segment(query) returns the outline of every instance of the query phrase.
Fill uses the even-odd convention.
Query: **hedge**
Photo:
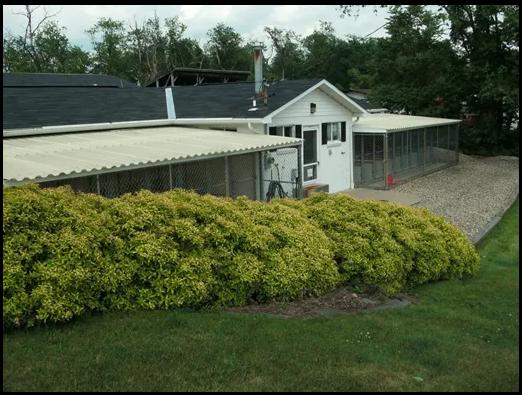
[[[115,199],[107,199],[96,195],[76,194],[68,187],[41,190],[36,184],[3,189],[3,309],[4,327],[32,326],[37,323],[66,321],[83,314],[96,311],[218,306],[236,306],[276,299],[288,300],[323,294],[347,282],[372,283],[390,291],[397,291],[423,283],[443,279],[458,278],[478,271],[478,258],[473,247],[459,230],[442,219],[425,211],[377,202],[360,202],[344,195],[317,194],[302,201],[285,199],[264,203],[240,198],[235,201],[181,190],[158,194],[145,191]]]
[[[461,231],[442,217],[431,214],[428,210],[408,207],[393,203],[386,203],[375,201],[358,201],[347,195],[316,194],[303,202],[310,215],[333,242],[335,258],[343,281],[358,282],[377,285],[390,292],[399,291],[432,281],[453,279],[475,274],[479,268],[479,258],[473,246]]]

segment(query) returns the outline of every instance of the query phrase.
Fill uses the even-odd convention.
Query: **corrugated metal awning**
[[[373,114],[371,115],[360,119],[359,122],[354,125],[353,132],[358,133],[383,133],[397,131],[417,129],[427,127],[441,126],[457,124],[461,122],[460,120],[426,117],[405,115],[389,114]]]
[[[185,161],[192,159],[201,159],[301,145],[301,139],[253,134],[175,127],[163,127],[161,128],[137,129],[79,133],[6,139],[3,140],[3,178],[5,183],[44,179],[76,174],[80,176],[99,171],[143,167]]]

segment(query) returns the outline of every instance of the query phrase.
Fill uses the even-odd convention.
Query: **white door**
[[[331,193],[339,192],[350,188],[349,163],[350,157],[348,154],[348,143],[343,143],[341,144],[334,144],[326,146],[326,151],[320,164],[321,168],[321,175],[324,175],[325,179],[325,183],[329,184],[329,189]]]
[[[319,163],[318,150],[318,129],[312,129],[308,130],[303,130],[303,137],[304,141],[303,146],[303,184],[312,184],[318,180],[318,167]]]

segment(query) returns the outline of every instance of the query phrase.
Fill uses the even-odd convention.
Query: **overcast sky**
[[[364,36],[385,24],[386,12],[382,10],[375,14],[372,7],[361,10],[359,18],[350,17],[341,20],[337,5],[166,5],[52,5],[46,6],[51,13],[61,10],[55,18],[61,25],[67,28],[67,34],[72,43],[89,51],[90,43],[85,31],[94,25],[99,17],[108,17],[129,22],[135,18],[141,21],[153,16],[155,10],[161,18],[178,16],[188,27],[187,36],[205,40],[207,31],[218,23],[222,22],[233,27],[245,37],[266,40],[263,30],[264,26],[276,26],[280,28],[291,29],[303,35],[311,33],[322,21],[332,22],[339,36],[351,34]],[[24,17],[12,14],[23,9],[23,5],[3,5],[3,27],[16,34],[22,33],[26,21]],[[381,29],[372,36],[377,37],[385,35],[385,29]]]

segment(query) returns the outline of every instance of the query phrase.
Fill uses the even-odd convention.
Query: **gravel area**
[[[393,189],[399,192],[412,193],[422,199],[418,206],[428,208],[431,212],[443,216],[462,230],[469,239],[473,239],[482,229],[502,211],[519,189],[519,159],[512,157],[493,157],[483,158],[461,155],[459,165],[416,179]]]

